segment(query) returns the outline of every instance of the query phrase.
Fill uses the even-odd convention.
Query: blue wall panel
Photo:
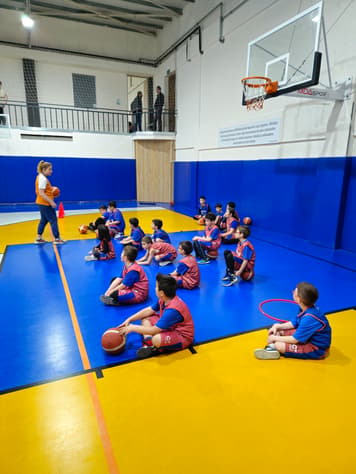
[[[335,247],[339,222],[347,158],[338,158],[302,159],[293,159],[184,163],[176,163],[175,196],[175,204],[183,203],[193,214],[200,194],[206,195],[210,205],[214,206],[216,202],[226,203],[231,200],[236,202],[241,217],[248,215],[252,217],[255,225],[265,229],[309,240],[319,245],[331,248]],[[192,176],[196,167],[197,183],[195,197],[192,188],[185,187],[190,166]],[[356,194],[356,185],[353,181],[349,194]]]
[[[341,238],[340,240],[341,248],[352,252],[356,252],[356,239],[355,235],[356,223],[356,158],[350,158],[347,177],[345,185],[345,198],[343,220],[341,228]]]
[[[53,165],[53,175],[50,179],[52,184],[61,188],[61,201],[107,201],[111,199],[122,200],[136,200],[136,175],[135,160],[131,159],[59,158],[20,157],[12,156],[10,157],[0,157],[0,203],[22,203],[33,202],[35,198],[34,185],[37,165],[40,160],[50,161]]]

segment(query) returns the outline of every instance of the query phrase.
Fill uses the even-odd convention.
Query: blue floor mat
[[[4,391],[78,373],[83,369],[52,245],[48,244],[42,247],[29,244],[8,247],[0,278],[0,304],[2,328],[1,336],[0,390]],[[190,307],[195,323],[195,345],[264,327],[272,322],[258,311],[258,305],[263,300],[271,298],[291,298],[291,292],[299,281],[310,281],[320,290],[319,306],[327,313],[355,306],[356,272],[269,242],[255,239],[256,258],[256,276],[253,282],[243,282],[228,288],[222,286],[221,278],[225,272],[223,249],[235,249],[234,245],[221,246],[218,260],[201,267],[201,288],[192,290],[178,290],[178,294]],[[98,297],[106,290],[112,277],[119,275],[122,265],[120,260],[121,244],[115,241],[117,256],[116,260],[97,262],[85,262],[84,257],[93,245],[95,240],[69,241],[58,249],[90,363],[93,369],[134,360],[136,351],[141,344],[141,336],[128,334],[126,349],[121,355],[109,356],[101,349],[101,335],[108,328],[119,324],[130,315],[155,301],[154,291],[155,277],[158,272],[168,273],[174,270],[174,265],[160,267],[156,264],[144,267],[150,282],[150,296],[147,302],[139,305],[116,307],[103,306]],[[177,247],[180,240],[190,240],[196,232],[171,233],[173,245]],[[273,309],[282,317],[286,310],[282,308]]]

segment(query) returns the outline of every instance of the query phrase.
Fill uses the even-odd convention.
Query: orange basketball
[[[214,259],[216,259],[218,256],[218,250],[214,249],[210,250],[208,250],[207,253],[208,257]]]
[[[88,231],[89,227],[86,225],[83,224],[79,226],[78,229],[78,230],[80,234],[86,234]]]
[[[51,190],[53,197],[58,197],[60,194],[60,189],[58,187],[54,186],[53,186]]]
[[[251,225],[252,223],[252,218],[250,217],[244,217],[243,219],[243,223],[246,225]]]
[[[102,347],[105,352],[112,354],[118,354],[124,350],[125,348],[126,339],[124,335],[120,334],[118,328],[110,328],[103,333],[101,341]]]
[[[206,218],[202,217],[198,219],[198,224],[201,225],[205,225],[205,219]]]

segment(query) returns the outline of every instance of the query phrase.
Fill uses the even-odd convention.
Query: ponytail
[[[42,160],[38,163],[37,168],[37,173],[42,173],[43,171],[44,170],[48,168],[53,165],[49,162],[47,162],[43,160]]]

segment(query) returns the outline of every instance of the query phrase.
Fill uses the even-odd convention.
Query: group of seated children
[[[200,273],[196,258],[192,255],[193,247],[200,263],[208,263],[216,254],[222,240],[222,235],[231,236],[230,242],[237,241],[236,251],[224,250],[224,256],[226,267],[226,272],[223,278],[224,286],[230,286],[242,279],[248,281],[254,277],[255,253],[252,243],[248,239],[250,232],[249,226],[232,224],[239,219],[234,212],[234,205],[228,206],[225,213],[226,221],[226,232],[221,233],[216,221],[216,216],[210,212],[205,213],[205,229],[204,236],[193,236],[193,242],[183,241],[179,243],[178,252],[182,257],[176,269],[168,275],[158,274],[156,278],[156,289],[157,303],[141,310],[129,317],[118,327],[123,335],[133,332],[143,335],[143,346],[137,350],[137,357],[144,358],[166,352],[183,349],[192,344],[194,336],[194,324],[188,307],[176,294],[177,287],[191,289],[198,287],[200,283]],[[131,236],[122,240],[124,247],[121,254],[121,259],[124,264],[121,274],[111,280],[109,287],[100,298],[104,304],[115,306],[142,303],[148,298],[149,284],[146,274],[142,267],[156,261],[162,266],[173,262],[177,255],[176,249],[172,246],[168,235],[162,228],[162,221],[156,218],[152,222],[153,236],[146,236],[140,227],[137,218],[130,218]],[[310,359],[321,359],[327,356],[331,341],[331,328],[326,318],[315,305],[319,294],[314,286],[304,282],[298,284],[292,295],[301,310],[294,320],[274,324],[269,331],[267,345],[264,349],[256,349],[255,356],[259,359],[278,359],[281,354],[287,357]],[[91,253],[90,259],[108,259],[115,255],[108,227],[99,223],[97,230],[100,243]],[[142,258],[136,260],[141,243],[146,253]],[[135,321],[141,321],[141,325],[131,324]]]

